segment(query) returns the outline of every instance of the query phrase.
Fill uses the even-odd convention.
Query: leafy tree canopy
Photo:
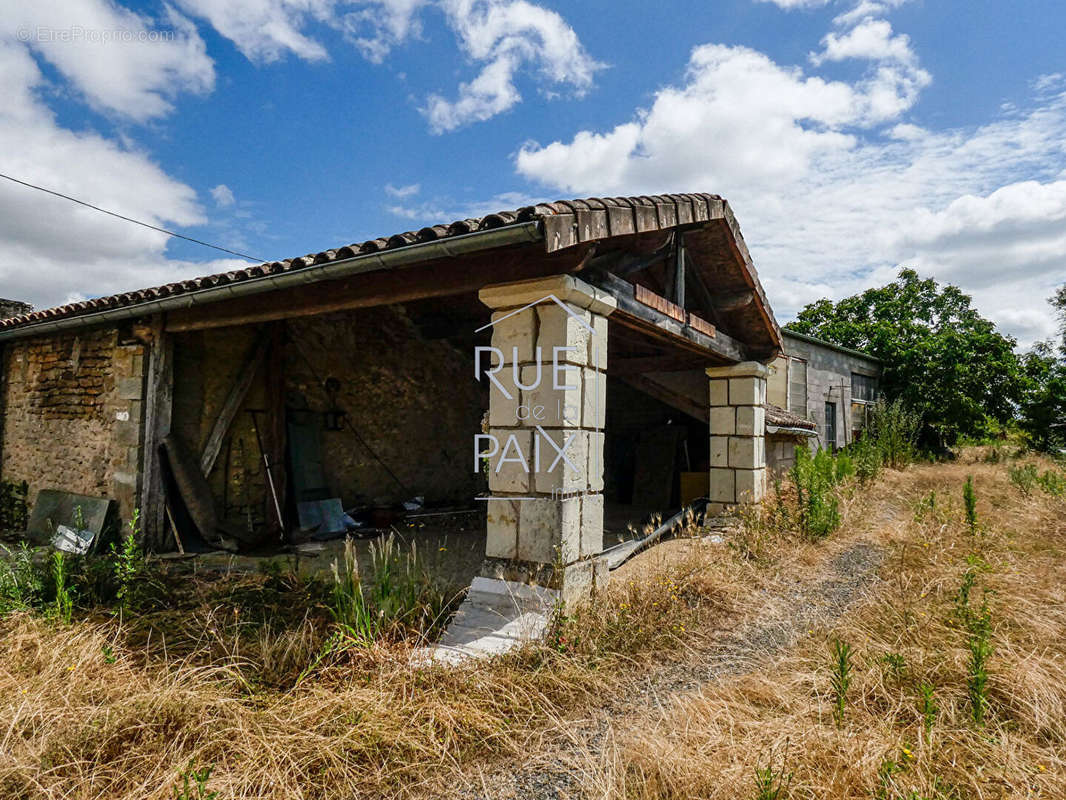
[[[883,362],[882,388],[888,399],[899,399],[921,415],[928,434],[952,444],[959,435],[981,436],[1014,417],[1026,385],[1013,338],[999,333],[992,322],[980,316],[972,306],[971,298],[957,287],[922,278],[912,269],[903,269],[894,282],[836,302],[823,299],[807,306],[787,328],[874,355]]]
[[[1055,310],[1059,323],[1059,340],[1057,350],[1052,342],[1040,342],[1022,358],[1022,366],[1026,381],[1021,407],[1021,427],[1026,431],[1032,444],[1039,449],[1046,450],[1066,446],[1066,283],[1049,300]]]

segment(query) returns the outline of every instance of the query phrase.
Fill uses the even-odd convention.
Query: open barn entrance
[[[168,524],[186,552],[232,550],[256,558],[288,554],[312,560],[311,567],[326,570],[351,536],[365,554],[370,542],[392,535],[403,545],[414,544],[435,569],[458,587],[468,585],[484,555],[484,504],[475,499],[486,491],[486,477],[472,468],[471,443],[489,403],[484,388],[473,379],[474,330],[488,321],[489,311],[472,295],[451,298],[449,303],[414,302],[281,320],[260,324],[174,333],[174,395],[171,432],[165,444]]]
[[[706,496],[709,461],[707,422],[647,392],[647,383],[611,377],[608,381],[605,450],[605,504],[604,541],[605,547],[629,538],[657,520],[664,520],[695,499]],[[706,384],[706,376],[697,372],[668,373],[670,381],[690,389]]]

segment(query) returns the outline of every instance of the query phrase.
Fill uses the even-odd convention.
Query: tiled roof
[[[765,404],[766,415],[766,425],[784,428],[801,428],[814,432],[816,429],[816,423],[812,421],[772,404]]]
[[[356,257],[523,223],[537,222],[542,226],[546,250],[550,252],[597,239],[666,229],[681,225],[732,216],[723,198],[710,194],[671,194],[665,195],[613,198],[594,198],[546,203],[396,234],[387,238],[378,238],[281,261],[275,261],[228,272],[83,301],[0,320],[0,330],[14,328],[132,306],[165,298],[298,270]]]

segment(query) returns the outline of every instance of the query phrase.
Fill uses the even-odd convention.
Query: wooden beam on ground
[[[211,473],[226,437],[270,348],[271,341],[269,335],[261,334],[253,344],[252,348],[226,398],[213,425],[201,455],[200,466],[202,474],[207,478]]]
[[[242,325],[427,299],[476,291],[487,284],[504,283],[580,270],[594,245],[585,245],[547,256],[535,247],[512,248],[459,258],[442,258],[409,267],[368,272],[341,279],[313,283],[283,291],[267,292],[172,312],[168,318],[168,330],[174,332]]]
[[[617,311],[610,316],[611,322],[627,326],[679,348],[709,356],[708,365],[717,357],[719,361],[737,362],[749,360],[747,348],[743,343],[719,331],[712,337],[657,310],[636,300],[634,285],[609,273],[582,273],[583,279],[613,296],[617,302]]]
[[[165,548],[165,495],[160,456],[160,445],[171,429],[173,394],[173,338],[166,333],[164,316],[160,314],[152,318],[145,380],[144,403],[144,428],[141,479],[140,523],[144,546],[149,550],[159,552]]]

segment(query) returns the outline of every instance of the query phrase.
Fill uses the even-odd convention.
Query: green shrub
[[[939,708],[935,698],[935,690],[933,685],[926,682],[922,682],[917,686],[918,694],[918,710],[922,717],[923,725],[927,735],[933,728]]]
[[[910,410],[899,400],[887,401],[880,398],[873,407],[867,434],[873,441],[880,452],[882,463],[895,469],[902,469],[914,459],[916,442],[921,422],[920,416]]]
[[[799,523],[802,530],[809,537],[822,538],[828,535],[840,525],[839,502],[834,490],[837,480],[837,472],[834,457],[826,451],[820,450],[812,456],[809,449],[804,446],[797,446],[795,462],[791,474],[797,493]]]
[[[52,576],[54,587],[54,597],[52,611],[57,618],[68,624],[71,620],[74,602],[73,597],[73,590],[68,586],[66,556],[63,551],[56,550],[51,553]]]
[[[852,443],[849,447],[850,455],[854,465],[856,475],[860,483],[865,485],[876,479],[882,467],[882,453],[871,435],[864,435]]]
[[[838,725],[843,722],[846,708],[847,692],[851,684],[853,667],[852,662],[853,651],[850,645],[838,639],[834,639],[831,645],[832,662],[831,669],[831,686],[834,698],[834,717]]]
[[[1032,490],[1037,484],[1039,480],[1039,471],[1034,463],[1017,466],[1013,466],[1008,469],[1008,473],[1011,483],[1014,485],[1026,495],[1031,494]]]
[[[977,527],[976,497],[974,489],[972,476],[967,476],[963,489],[963,498],[967,525],[971,533],[976,533]]]
[[[120,609],[129,610],[141,596],[139,580],[145,573],[145,560],[143,551],[138,541],[139,535],[139,510],[135,509],[128,525],[129,530],[117,547],[113,542],[111,548],[112,566],[115,580],[117,585],[116,596]]]
[[[1066,494],[1066,476],[1054,470],[1047,470],[1038,478],[1038,483],[1043,490],[1049,494],[1059,497]]]
[[[839,484],[855,475],[855,465],[846,450],[839,452],[834,458],[835,482]]]
[[[40,604],[44,589],[41,573],[32,560],[32,553],[24,541],[17,548],[4,552],[0,560],[0,614],[32,609]]]

